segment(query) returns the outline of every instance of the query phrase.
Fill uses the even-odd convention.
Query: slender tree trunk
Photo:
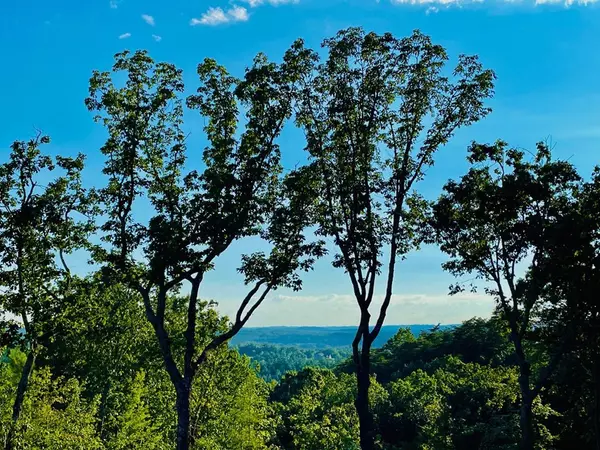
[[[526,361],[522,361],[520,365],[520,371],[519,382],[521,393],[520,424],[521,432],[520,450],[533,450],[535,437],[534,435],[532,406],[533,401],[530,384],[530,366]]]
[[[98,434],[102,440],[104,437],[104,425],[106,416],[108,397],[110,391],[110,387],[111,383],[107,382],[103,390],[101,400],[99,411],[99,415],[100,419],[98,427]]]
[[[189,450],[190,444],[189,438],[190,420],[190,402],[191,382],[189,378],[182,376],[177,367],[171,349],[170,339],[168,334],[164,327],[164,316],[166,305],[166,291],[161,290],[158,295],[158,312],[155,314],[152,310],[150,299],[148,291],[140,290],[144,303],[147,320],[152,324],[159,346],[162,355],[165,368],[176,392],[176,411],[177,415],[176,450]]]
[[[17,389],[15,400],[13,406],[13,411],[11,428],[8,435],[5,445],[5,450],[12,450],[14,447],[14,440],[17,424],[21,413],[25,395],[35,362],[35,349],[32,347],[29,352],[25,363]]]
[[[373,450],[374,446],[373,419],[369,405],[370,371],[370,354],[371,344],[363,339],[363,344],[360,354],[357,358],[359,362],[356,366],[357,384],[357,396],[355,402],[357,413],[359,419],[360,437],[360,445],[362,450]]]
[[[520,450],[534,450],[534,434],[533,423],[532,404],[528,401],[523,401],[522,406],[521,404],[520,419],[521,435]]]
[[[189,434],[190,428],[190,403],[191,383],[186,380],[182,380],[176,388],[177,396],[176,402],[177,418],[178,419],[177,426],[177,443],[176,450],[189,450],[190,442],[190,438]]]
[[[594,414],[593,416],[594,424],[595,444],[596,450],[600,450],[600,362],[598,356],[596,356],[596,360],[594,361],[593,372],[594,399]]]
[[[527,360],[523,347],[521,337],[517,331],[517,323],[511,323],[512,330],[511,337],[519,366],[519,376],[518,380],[521,395],[520,416],[520,425],[521,437],[519,447],[520,450],[533,450],[535,438],[534,433],[533,422],[532,405],[534,399],[530,383],[531,371],[530,363]]]

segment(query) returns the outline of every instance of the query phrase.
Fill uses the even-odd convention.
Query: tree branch
[[[184,361],[184,377],[191,379],[194,375],[193,370],[193,358],[195,349],[197,316],[197,304],[199,289],[202,280],[202,276],[198,274],[197,278],[191,279],[192,288],[189,297],[187,320],[187,327],[185,332],[186,342]]]
[[[268,285],[257,301],[253,305],[244,318],[240,320],[237,318],[241,317],[243,309],[246,307],[250,300],[256,293],[260,287],[258,283],[245,298],[240,307],[234,324],[227,332],[215,337],[204,349],[199,357],[193,365],[194,371],[196,371],[204,362],[208,356],[209,353],[215,350],[237,334],[264,300],[273,287],[272,285]]]

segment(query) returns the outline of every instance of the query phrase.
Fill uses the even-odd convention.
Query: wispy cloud
[[[211,7],[199,18],[192,18],[189,24],[193,26],[201,25],[214,26],[232,22],[246,22],[249,18],[248,12],[246,8],[235,5],[226,11],[219,7]]]
[[[119,36],[119,39],[126,39],[131,37],[131,33],[124,33]]]
[[[303,325],[332,326],[355,325],[359,319],[359,313],[354,296],[345,294],[315,295],[278,294],[266,300],[264,305],[259,308],[251,319],[252,326],[264,326],[279,325],[298,326]],[[480,294],[463,293],[455,296],[418,294],[412,295],[394,295],[386,318],[387,324],[430,324],[435,323],[456,324],[473,317],[490,317],[495,307],[493,298]],[[239,303],[238,299],[228,300],[221,298],[219,302],[219,311],[230,316],[235,315]],[[377,312],[383,299],[379,295],[374,301],[373,310]]]
[[[580,5],[586,6],[590,4],[596,3],[598,0],[536,0],[535,3],[536,5],[553,4],[563,4],[567,7],[569,7],[575,4]]]
[[[118,1],[120,0],[110,0],[109,5],[111,9],[117,9],[120,2]]]
[[[154,17],[146,14],[143,14],[141,17],[147,24],[153,26],[155,25],[155,21]]]
[[[152,37],[156,42],[160,42],[162,39],[162,37],[158,35],[154,35],[153,33]]]
[[[468,5],[482,4],[485,0],[391,0],[391,3],[397,5],[410,5],[427,7],[426,12],[428,14],[439,12],[440,8],[460,7]],[[499,0],[499,2],[505,2],[507,3],[512,0]]]
[[[226,11],[220,7],[209,7],[207,11],[199,18],[192,18],[190,22],[191,26],[203,25],[214,26],[228,23],[239,22],[245,22],[249,20],[249,14],[246,8],[238,5],[234,5]],[[297,4],[301,0],[237,0],[248,5],[249,8],[256,8],[260,6],[267,5],[276,6],[288,4]]]
[[[239,6],[233,6],[228,12],[228,14],[233,20],[237,22],[242,21],[247,21],[249,18],[247,9],[243,7]]]
[[[427,6],[426,13],[428,14],[437,12],[442,8],[448,8],[453,6],[460,7],[468,5],[483,4],[485,0],[391,0],[391,4],[402,5],[406,5]],[[520,3],[524,5],[536,6],[545,5],[563,5],[567,7],[574,5],[580,5],[584,6],[596,3],[600,0],[496,0],[491,2],[497,5],[502,4],[513,4]],[[244,0],[251,4],[255,4],[259,5],[268,0]],[[285,1],[283,0],[270,0],[273,1]]]
[[[229,19],[223,10],[219,8],[210,7],[199,19],[193,17],[190,23],[192,26],[199,25],[217,25],[229,22]]]
[[[242,0],[246,3],[252,8],[267,4],[274,6],[282,5],[287,4],[295,4],[299,3],[299,0]]]

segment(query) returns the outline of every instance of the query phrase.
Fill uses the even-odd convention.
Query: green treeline
[[[301,370],[306,367],[332,368],[336,366],[343,360],[348,358],[352,353],[346,348],[328,348],[306,349],[293,346],[285,346],[269,344],[245,343],[237,346],[239,353],[249,357],[257,366],[260,376],[268,381],[279,380],[286,372]]]
[[[245,327],[230,341],[233,346],[248,343],[281,345],[282,346],[293,346],[307,349],[324,348],[336,348],[347,347],[354,337],[357,329],[353,326],[281,326],[270,326],[266,327]],[[373,346],[379,347],[396,334],[400,327],[409,327],[414,334],[418,335],[424,331],[428,331],[435,327],[444,328],[454,327],[454,325],[415,324],[409,325],[383,325],[377,340]]]
[[[154,348],[152,333],[138,310],[120,296],[127,293],[115,291],[86,299],[91,321],[80,321],[78,327],[64,332],[64,342],[49,347],[31,381],[17,436],[20,448],[83,449],[172,448],[174,444],[174,394]],[[424,332],[417,339],[405,328],[373,354],[373,410],[376,416],[377,446],[387,449],[485,449],[518,448],[519,399],[518,374],[505,327],[497,317],[490,320],[473,319],[452,330]],[[251,360],[224,346],[199,376],[199,380],[192,390],[192,446],[201,449],[358,449],[358,422],[353,402],[356,388],[350,361],[330,369],[311,367],[289,373],[269,384],[259,377]],[[593,379],[584,377],[578,360],[583,354],[573,354],[553,379],[553,388],[545,392],[534,406],[536,425],[540,434],[539,448],[593,448],[595,438],[590,413],[593,409]],[[0,400],[2,430],[8,430],[13,397],[25,359],[24,353],[16,349],[9,351],[1,370]],[[262,360],[277,367],[296,363],[285,359],[294,352],[279,351]],[[203,312],[204,323],[214,323],[218,317],[207,310]],[[539,351],[536,364],[542,364],[546,355]],[[106,314],[105,306],[113,306],[111,316]]]
[[[350,27],[325,40],[319,53],[297,39],[276,63],[259,53],[239,79],[212,58],[199,63],[194,93],[186,94],[182,71],[173,64],[155,61],[144,51],[118,53],[111,71],[93,71],[85,104],[107,137],[99,150],[104,164],[97,186],[85,182],[86,155],[64,156],[45,151],[51,139],[40,133],[28,141],[16,140],[0,166],[0,443],[5,450],[30,449],[432,449],[599,449],[600,437],[600,168],[584,175],[569,162],[554,158],[548,145],[539,142],[533,151],[514,148],[494,135],[488,143],[473,142],[467,150],[468,169],[462,177],[448,181],[436,198],[424,198],[418,187],[455,133],[487,117],[496,76],[474,56],[461,55],[451,64],[445,49],[417,30],[404,39]],[[301,291],[305,274],[323,257],[348,277],[345,288],[356,300],[358,323],[345,353],[332,350],[292,351],[244,345],[244,357],[231,343],[265,301],[277,290]],[[435,246],[448,257],[442,268],[456,278],[449,293],[480,292],[494,300],[497,308],[490,320],[473,319],[456,328],[435,328],[416,337],[404,328],[378,348],[390,306],[402,288],[395,274],[423,246]],[[221,256],[243,239],[260,245],[238,261],[242,296],[232,317],[219,316],[214,302],[202,297],[204,282]],[[293,169],[281,163],[289,150],[278,139],[288,127],[295,127],[306,153]],[[189,145],[183,116],[198,114],[206,142],[202,150]]]

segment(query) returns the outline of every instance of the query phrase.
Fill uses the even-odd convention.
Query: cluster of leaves
[[[16,448],[25,449],[47,448],[52,449],[74,449],[97,450],[103,448],[96,432],[96,416],[98,405],[97,399],[82,399],[81,387],[76,379],[54,378],[48,368],[41,368],[32,376],[22,412],[15,435]],[[15,392],[26,357],[19,349],[13,349],[6,360],[0,366],[0,441],[4,443],[11,428],[11,415]]]
[[[330,370],[325,369],[307,368],[297,373],[292,371],[282,379],[273,392],[271,399],[274,403],[279,420],[275,442],[279,448],[294,449],[322,449],[333,450],[341,448],[348,449],[359,449],[358,440],[358,418],[353,404],[356,388],[353,377],[345,374],[338,376]]]
[[[0,320],[0,348],[11,347],[16,347],[21,345],[23,340],[23,336],[21,332],[21,328],[18,323],[12,320]]]

